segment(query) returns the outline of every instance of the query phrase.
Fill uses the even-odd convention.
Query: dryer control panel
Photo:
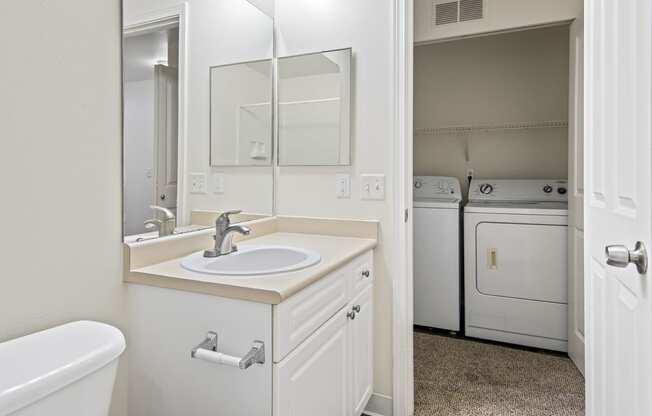
[[[493,201],[518,202],[567,202],[568,198],[568,185],[566,180],[559,180],[553,179],[547,180],[543,179],[529,180],[481,179],[473,179],[470,184],[468,197],[470,201],[474,202]]]
[[[462,200],[460,181],[458,179],[453,177],[431,176],[415,176],[413,182],[413,192],[414,198],[431,198],[454,199]]]

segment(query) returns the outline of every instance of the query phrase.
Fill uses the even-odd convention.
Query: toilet
[[[0,416],[106,416],[109,410],[119,357],[125,349],[125,340],[123,334],[116,328],[106,324],[90,321],[77,321],[32,334],[0,344]]]

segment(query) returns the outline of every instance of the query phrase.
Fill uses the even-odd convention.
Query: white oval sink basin
[[[315,265],[321,260],[321,256],[316,252],[299,248],[284,246],[269,246],[241,246],[237,252],[214,258],[207,258],[203,256],[203,251],[194,253],[184,258],[181,263],[182,267],[188,270],[200,273],[219,275],[228,275],[242,277],[295,271]]]

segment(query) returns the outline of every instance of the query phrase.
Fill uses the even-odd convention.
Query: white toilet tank
[[[0,416],[106,416],[109,409],[118,361],[119,357],[125,349],[125,340],[123,334],[116,328],[102,323],[89,321],[77,321],[9,341],[0,344]]]

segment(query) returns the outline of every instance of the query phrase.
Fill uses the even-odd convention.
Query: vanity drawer
[[[280,362],[283,358],[327,321],[339,310],[347,304],[349,300],[348,288],[352,271],[352,264],[348,264],[314,284],[309,286],[290,298],[274,307],[273,315],[274,327],[274,334],[273,362]]]
[[[355,296],[363,290],[369,285],[373,283],[374,278],[373,259],[373,251],[368,251],[353,261],[352,265],[351,288],[350,296]]]

